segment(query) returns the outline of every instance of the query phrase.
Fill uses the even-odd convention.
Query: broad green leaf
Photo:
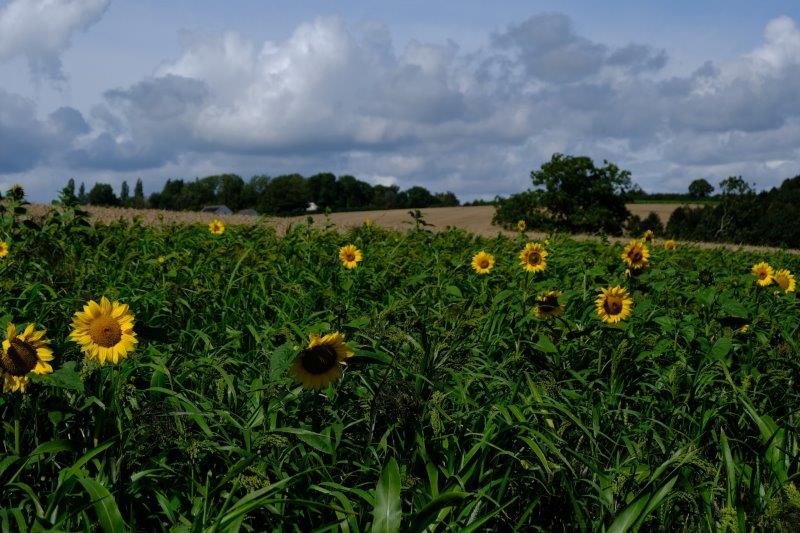
[[[373,512],[372,532],[379,533],[395,533],[399,531],[402,517],[400,494],[400,477],[398,464],[395,459],[391,458],[384,468],[377,484],[375,491],[376,502]]]

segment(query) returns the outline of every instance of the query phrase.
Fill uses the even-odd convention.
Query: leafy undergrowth
[[[1,227],[12,250],[0,263],[0,321],[45,327],[56,356],[52,375],[33,377],[27,393],[1,394],[0,523],[1,529],[240,531],[339,529],[354,531],[592,530],[623,531],[627,529],[708,530],[796,529],[800,514],[798,444],[800,300],[756,284],[749,267],[760,261],[798,272],[800,257],[786,253],[753,254],[680,247],[673,251],[651,246],[651,267],[638,277],[625,278],[620,246],[553,236],[547,244],[548,264],[544,273],[526,274],[517,261],[523,238],[481,239],[459,230],[388,232],[366,226],[342,234],[329,228],[299,225],[280,238],[265,225],[235,227],[216,237],[200,226],[145,227],[121,224],[90,226],[68,209],[24,225],[7,214]],[[87,362],[68,337],[73,312],[104,295],[131,305],[140,342],[135,352],[116,366]],[[322,392],[304,390],[286,372],[311,333],[343,332],[354,353],[341,380]],[[612,327],[597,318],[594,302],[600,287],[626,285],[635,299],[632,317]],[[531,313],[537,294],[560,289],[566,312],[556,320],[542,321]],[[337,258],[339,247],[351,242],[364,252],[364,262],[345,271]],[[498,260],[490,274],[478,277],[469,266],[472,255],[483,248]]]

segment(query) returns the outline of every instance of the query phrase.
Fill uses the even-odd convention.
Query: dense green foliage
[[[666,229],[667,233],[681,239],[755,244],[800,248],[800,176],[785,180],[779,187],[756,194],[749,185],[740,177],[730,177],[720,183],[721,193],[718,203],[697,208],[683,207],[674,211],[669,220]]]
[[[198,226],[88,225],[78,212],[63,209],[37,221],[22,222],[12,206],[0,228],[12,251],[0,263],[0,324],[33,322],[46,328],[57,356],[53,375],[36,378],[27,394],[0,394],[0,525],[3,529],[106,530],[248,531],[334,529],[395,531],[556,530],[624,530],[634,526],[693,531],[791,528],[800,511],[798,445],[800,301],[755,285],[749,266],[761,259],[798,272],[800,258],[786,253],[758,254],[688,248],[651,250],[652,268],[634,279],[624,279],[620,245],[551,236],[547,271],[537,276],[524,273],[516,258],[524,238],[481,239],[456,229],[433,234],[417,227],[401,234],[364,226],[343,234],[326,227],[294,226],[284,238],[265,225],[230,227],[219,237]],[[117,366],[88,364],[68,337],[71,315],[87,301],[105,295],[130,304],[141,340],[136,352]],[[286,374],[287,366],[311,332],[343,331],[355,351],[342,380],[321,394],[300,389]],[[596,316],[593,301],[600,287],[627,284],[636,302],[632,318],[618,326],[605,326]],[[530,313],[536,294],[553,289],[563,290],[564,316],[553,322],[538,321]],[[366,257],[357,269],[345,272],[337,260],[338,247],[354,242]],[[479,277],[468,267],[471,255],[482,248],[497,256],[492,273]]]
[[[509,225],[516,224],[518,220],[525,220],[528,227],[548,231],[554,230],[585,233],[602,232],[614,235],[620,235],[630,214],[626,207],[631,186],[630,173],[605,160],[603,167],[597,167],[589,157],[564,155],[556,153],[540,169],[530,172],[534,189],[511,197],[497,203],[494,223]]]
[[[348,175],[336,176],[330,173],[320,173],[307,178],[297,173],[275,177],[263,176],[254,176],[247,182],[235,174],[216,175],[190,181],[171,179],[166,181],[161,191],[151,194],[145,202],[140,179],[131,197],[127,182],[122,183],[119,199],[114,193],[111,185],[99,183],[94,185],[88,195],[78,196],[78,202],[104,206],[148,207],[171,210],[199,210],[208,205],[225,205],[235,211],[250,208],[264,214],[279,215],[295,215],[304,213],[312,201],[321,210],[341,211],[375,209],[414,208],[458,206],[460,200],[451,192],[433,194],[423,187],[414,186],[402,192],[398,186],[372,185]],[[62,197],[74,195],[74,179],[62,191]]]

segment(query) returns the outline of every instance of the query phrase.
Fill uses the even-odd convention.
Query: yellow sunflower
[[[138,341],[133,330],[134,317],[127,304],[122,304],[116,301],[110,302],[106,297],[102,297],[99,304],[92,299],[81,311],[76,312],[73,318],[73,330],[70,335],[71,339],[80,345],[82,351],[87,358],[95,360],[101,364],[109,361],[115,364],[124,358],[133,351]]]
[[[672,250],[676,249],[677,245],[676,241],[670,239],[665,241],[663,247],[667,250]]]
[[[359,262],[363,260],[363,253],[354,245],[350,244],[340,248],[339,253],[339,258],[345,268],[350,269],[356,268]]]
[[[0,241],[0,258],[5,257],[8,255],[9,251],[9,244],[5,241]]]
[[[29,324],[21,334],[17,333],[16,326],[12,323],[7,324],[6,338],[2,344],[2,352],[0,356],[0,374],[3,378],[3,392],[25,392],[29,381],[26,375],[31,372],[38,374],[47,374],[53,371],[52,367],[49,362],[54,358],[52,350],[48,345],[48,341],[44,338],[45,330],[36,330],[34,324]]]
[[[520,253],[519,257],[521,265],[523,266],[526,271],[534,273],[546,270],[546,259],[548,253],[543,246],[537,243],[528,243]]]
[[[517,228],[519,232],[524,232],[526,229],[526,224],[525,220],[520,219],[517,223]]]
[[[626,289],[619,286],[606,289],[601,289],[601,293],[595,301],[597,314],[603,321],[610,324],[614,324],[626,319],[631,316],[632,310],[633,300]]]
[[[563,306],[560,304],[558,299],[561,294],[561,291],[551,291],[537,297],[536,301],[536,305],[533,310],[533,314],[540,319],[545,319],[561,315],[563,312]]]
[[[643,240],[648,243],[651,243],[655,241],[655,236],[652,230],[646,230],[643,236]]]
[[[472,257],[471,265],[475,272],[481,275],[488,274],[493,268],[495,261],[494,257],[490,254],[484,251],[480,251]]]
[[[796,288],[796,281],[794,275],[792,275],[790,271],[786,269],[781,269],[774,273],[773,279],[778,286],[786,293],[794,292]]]
[[[765,262],[761,262],[753,266],[751,270],[752,274],[757,277],[757,282],[759,286],[766,286],[770,285],[773,281],[773,268],[769,264]]]
[[[621,257],[625,264],[633,270],[641,270],[648,266],[649,260],[649,251],[646,245],[642,241],[636,240],[631,240],[629,244],[625,247]]]
[[[339,331],[320,337],[314,334],[310,335],[308,346],[300,352],[293,362],[290,371],[295,380],[305,388],[318,390],[326,387],[340,378],[347,359],[355,353],[345,344],[344,336]]]
[[[224,233],[225,229],[225,225],[222,221],[218,219],[214,219],[209,223],[208,227],[210,232],[215,235],[220,235]]]

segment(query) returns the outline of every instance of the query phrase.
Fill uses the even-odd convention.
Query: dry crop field
[[[129,221],[93,222],[65,206],[27,219],[22,205],[11,205],[0,218],[0,331],[5,332],[0,361],[4,390],[0,398],[0,527],[4,530],[346,531],[631,530],[739,531],[793,529],[799,513],[800,307],[794,275],[800,268],[800,256],[781,251],[723,251],[652,240],[620,243],[507,233],[488,237],[457,227],[470,222],[459,214],[489,214],[484,208],[425,211],[440,232],[397,222],[400,231],[362,223],[365,213],[339,215],[360,223],[349,228],[298,219],[290,226],[214,222],[141,224]],[[451,213],[451,224],[436,219],[434,212]]]

